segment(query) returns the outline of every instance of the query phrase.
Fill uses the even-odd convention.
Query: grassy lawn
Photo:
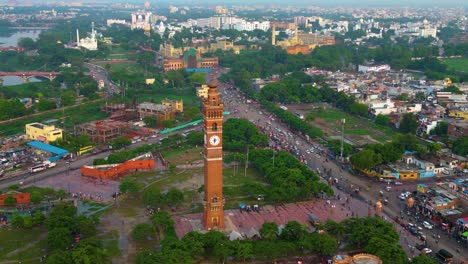
[[[468,71],[468,58],[456,58],[452,59],[449,59],[443,60],[443,63],[447,65],[448,69],[451,70],[466,72]]]
[[[163,157],[169,162],[173,164],[179,165],[182,164],[187,164],[191,162],[202,160],[203,156],[199,154],[204,152],[202,147],[195,148],[191,147],[187,147],[185,148],[179,148],[170,150],[166,150],[161,152]]]
[[[0,228],[0,260],[16,260],[21,261],[24,263],[36,263],[38,262],[37,258],[44,254],[42,251],[45,247],[41,241],[41,235],[46,232],[44,228],[22,229],[14,229]]]
[[[99,237],[103,240],[103,244],[104,248],[107,252],[110,258],[117,257],[121,256],[122,254],[121,250],[119,249],[118,242],[119,235],[117,230],[111,230],[113,231],[109,232],[104,235],[103,235]]]
[[[389,127],[384,127],[376,124],[370,120],[365,119],[354,116],[337,109],[329,108],[322,110],[318,110],[318,109],[311,111],[311,114],[325,121],[328,126],[336,130],[341,131],[341,125],[340,120],[344,118],[346,119],[344,134],[348,135],[370,135],[374,138],[379,141],[385,141],[392,138],[396,133]],[[375,133],[376,130],[384,134],[379,135]]]

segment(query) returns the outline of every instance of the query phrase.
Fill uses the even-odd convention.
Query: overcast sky
[[[360,1],[352,0],[173,0],[167,1],[163,0],[158,2],[160,3],[187,4],[204,4],[221,5],[225,4],[232,5],[232,4],[237,5],[271,4],[286,5],[307,5],[330,6],[353,6],[360,7],[385,6],[398,7],[413,6],[411,7],[420,6],[428,7],[453,6],[468,6],[468,1],[464,0],[407,0],[364,0]],[[148,1],[152,4],[158,4],[153,1]]]

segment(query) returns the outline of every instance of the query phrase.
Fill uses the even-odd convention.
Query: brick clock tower
[[[204,129],[204,146],[205,150],[204,159],[204,182],[205,194],[203,204],[204,208],[203,219],[204,228],[208,230],[215,229],[224,229],[224,202],[223,193],[223,161],[222,138],[222,127],[224,106],[220,99],[216,80],[211,80],[208,85],[208,98],[203,101]]]

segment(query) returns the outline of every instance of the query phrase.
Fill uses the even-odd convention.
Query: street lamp
[[[343,153],[344,141],[343,143],[344,139],[344,125],[346,120],[344,117],[341,121],[342,125],[341,134],[341,147],[340,156],[342,162],[343,160]]]

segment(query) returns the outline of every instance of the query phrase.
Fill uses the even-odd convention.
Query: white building
[[[108,27],[110,27],[114,24],[118,24],[127,25],[127,22],[125,20],[115,19],[107,19],[106,23]]]
[[[96,36],[96,32],[94,28],[94,22],[92,22],[92,29],[90,37],[85,37],[87,38],[80,39],[79,35],[79,31],[77,28],[77,47],[81,47],[90,50],[97,50],[98,48]]]
[[[376,72],[389,71],[391,70],[390,65],[386,64],[382,64],[384,65],[374,65],[370,66],[366,65],[359,65],[358,67],[358,71],[361,72],[365,73],[370,72]]]
[[[436,38],[437,31],[437,27],[432,27],[434,28],[428,27],[424,27],[419,30],[419,33],[421,37],[429,37]]]
[[[377,102],[372,102],[368,104],[370,113],[375,116],[379,115],[380,114],[384,115],[388,115],[393,112],[395,112],[398,110],[397,109],[394,104],[390,99],[386,99],[388,100],[381,102],[383,101]]]
[[[132,21],[131,22],[131,29],[140,29],[149,30],[151,21],[150,20],[152,13],[150,12],[139,11],[131,14]]]

